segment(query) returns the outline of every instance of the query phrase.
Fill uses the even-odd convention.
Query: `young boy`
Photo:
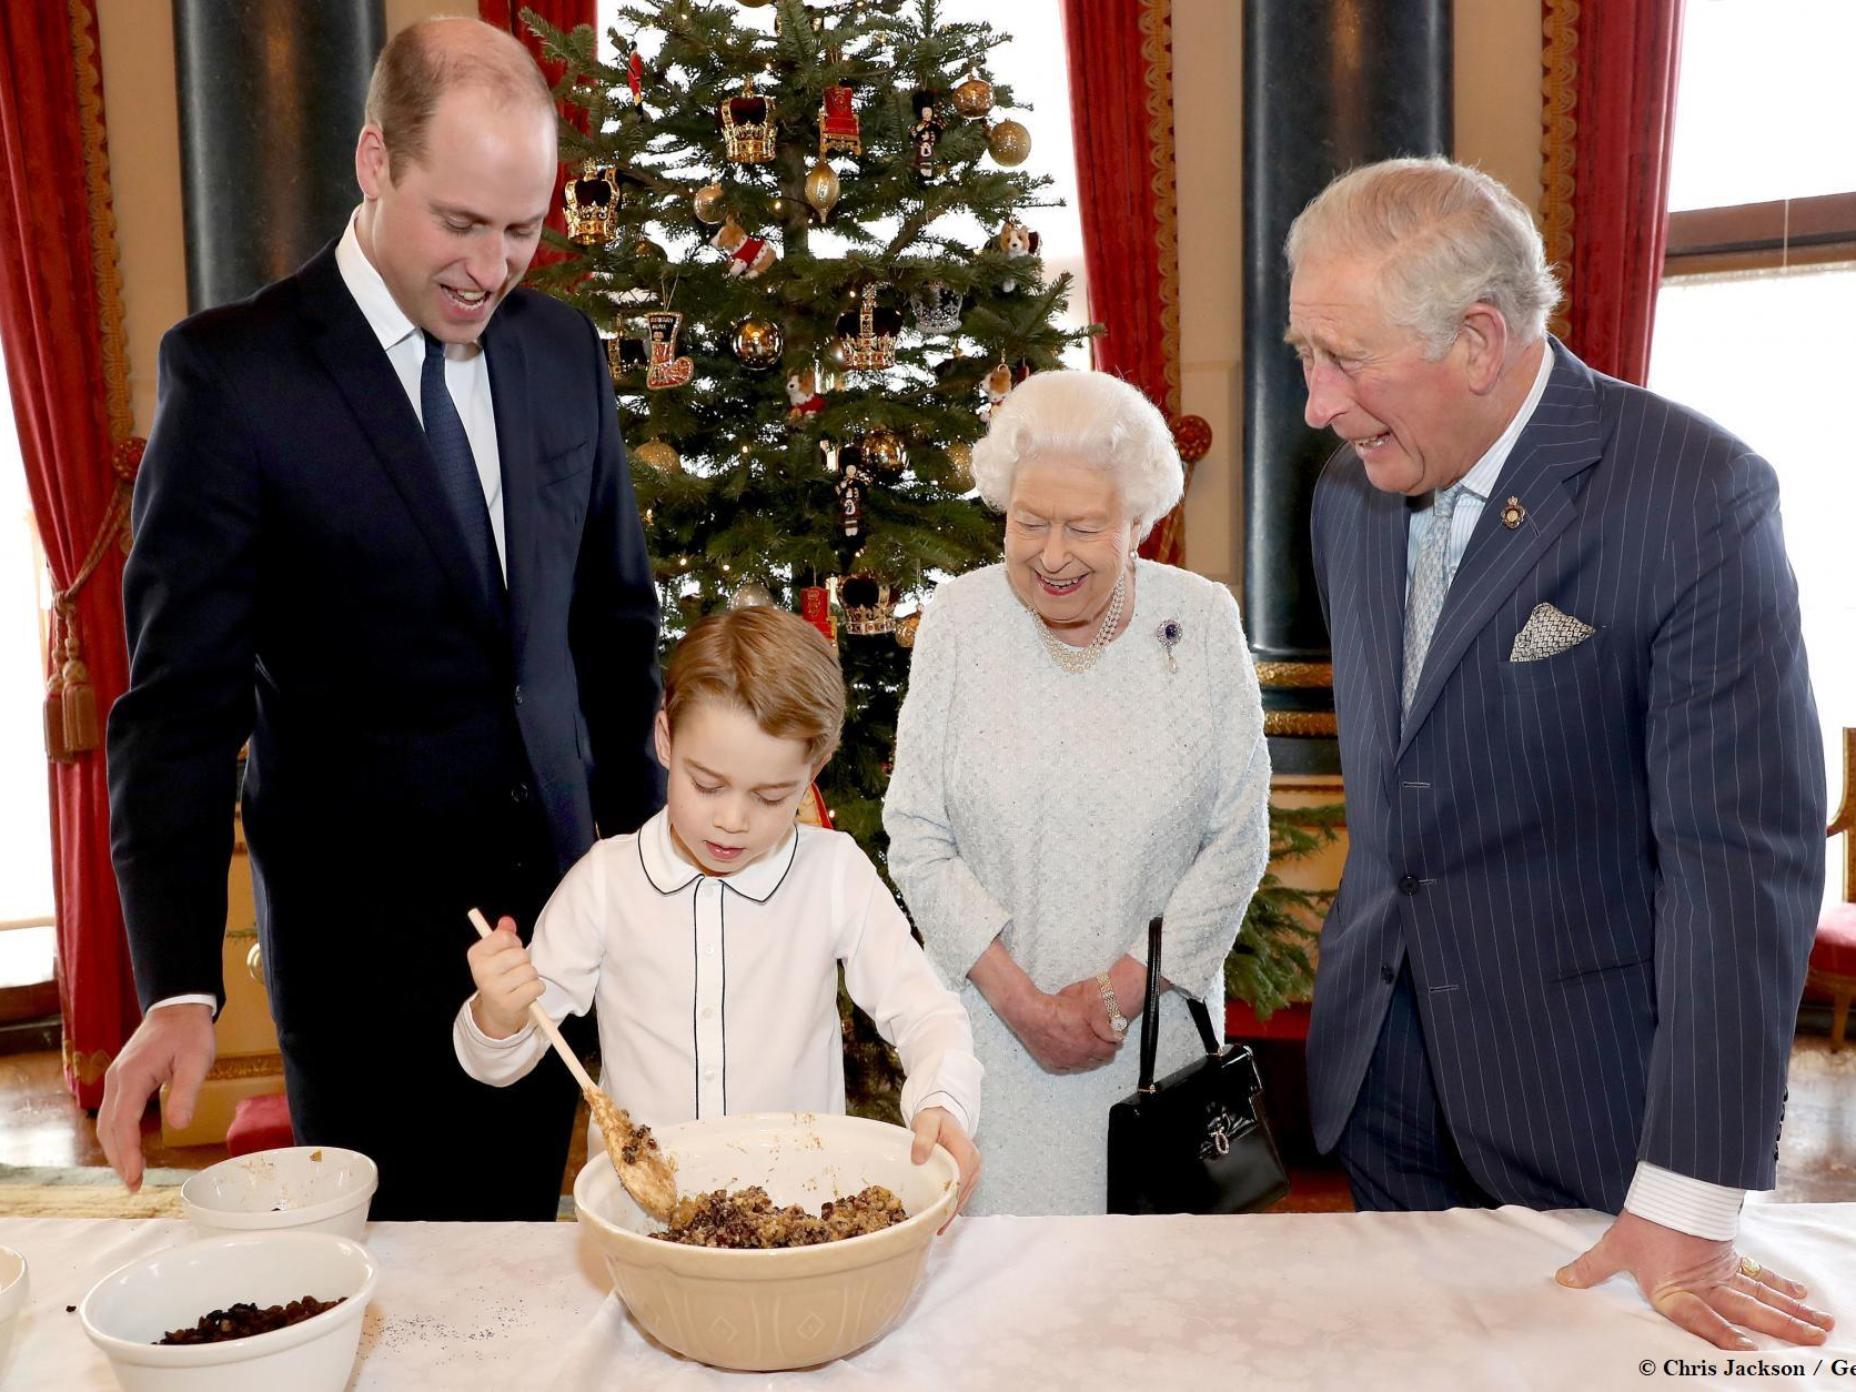
[[[655,744],[669,775],[667,806],[637,832],[600,841],[567,874],[543,910],[525,951],[509,918],[467,952],[477,991],[460,1009],[453,1028],[456,1056],[471,1077],[503,1087],[526,1075],[549,1049],[526,1015],[536,999],[554,1020],[597,1004],[604,1090],[642,1122],[655,1126],[734,1112],[846,1110],[835,967],[842,961],[849,993],[899,1052],[907,1076],[900,1107],[916,1135],[912,1159],[922,1164],[938,1141],[959,1162],[963,1206],[980,1171],[971,1136],[977,1124],[981,1073],[964,1008],[934,973],[875,868],[848,835],[796,824],[795,809],[839,743],[845,692],[836,653],[805,619],[769,606],[712,615],[691,629],[669,661]]]

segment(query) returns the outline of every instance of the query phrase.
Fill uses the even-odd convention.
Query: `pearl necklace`
[[[1053,632],[1033,605],[1031,611],[1047,654],[1057,667],[1068,674],[1081,674],[1094,666],[1119,626],[1126,598],[1127,576],[1125,571],[1115,585],[1102,621],[1090,643],[1080,647],[1066,643]]]

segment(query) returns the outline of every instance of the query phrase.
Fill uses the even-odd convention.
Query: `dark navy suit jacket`
[[[1312,518],[1316,571],[1330,628],[1351,844],[1341,888],[1323,931],[1308,1054],[1312,1115],[1320,1146],[1333,1146],[1353,1108],[1399,967],[1408,959],[1441,1105],[1470,1173],[1501,1202],[1619,1210],[1639,1159],[1725,1186],[1770,1188],[1795,1016],[1823,883],[1826,782],[1792,576],[1782,544],[1776,480],[1767,462],[1700,415],[1591,370],[1556,342],[1550,382],[1505,466],[1454,578],[1404,730],[1399,715],[1408,500],[1373,488],[1351,447],[1335,454],[1318,484]],[[1543,601],[1597,628],[1596,636],[1545,661],[1510,662],[1513,639]],[[1506,528],[1500,514],[1511,496],[1526,510],[1519,527]]]
[[[469,993],[467,905],[532,914],[563,871],[602,833],[633,830],[662,802],[662,778],[648,739],[657,699],[658,607],[600,345],[586,316],[529,289],[512,291],[483,333],[501,463],[507,563],[507,603],[494,606],[471,581],[471,565],[404,389],[340,276],[331,244],[290,278],[176,326],[161,344],[159,407],[134,494],[135,541],[124,579],[132,678],[109,723],[112,842],[141,1000],[219,990],[237,749],[250,738],[244,799],[274,1011],[286,1040],[357,1029],[354,1004],[384,992],[447,1052],[450,1016]]]

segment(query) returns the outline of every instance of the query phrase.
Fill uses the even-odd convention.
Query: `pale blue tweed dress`
[[[1142,560],[1137,567],[1133,619],[1087,673],[1066,674],[1045,653],[1034,619],[1011,592],[1002,564],[972,572],[939,586],[918,631],[883,821],[891,839],[889,866],[938,970],[961,990],[985,1073],[984,1170],[970,1213],[1085,1214],[1105,1211],[1107,1111],[1137,1085],[1136,1025],[1113,1061],[1082,1074],[1046,1073],[965,976],[995,936],[1045,992],[1091,977],[1127,952],[1145,960],[1147,921],[1165,914],[1164,977],[1205,1000],[1222,1022],[1222,966],[1267,860],[1269,765],[1256,676],[1230,591],[1191,572]],[[1162,1077],[1204,1051],[1180,996],[1168,992],[1161,1011],[1159,1071]],[[1178,626],[1171,662],[1159,633],[1166,620]]]

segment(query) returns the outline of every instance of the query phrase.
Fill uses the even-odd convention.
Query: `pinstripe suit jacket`
[[[1341,890],[1323,933],[1309,1045],[1309,1085],[1317,1141],[1330,1149],[1353,1110],[1399,965],[1408,956],[1441,1106],[1471,1174],[1501,1202],[1620,1210],[1638,1159],[1723,1186],[1771,1187],[1791,1036],[1822,888],[1827,784],[1771,466],[1714,423],[1649,393],[1593,372],[1556,341],[1551,379],[1476,527],[1446,600],[1403,733],[1399,716],[1408,501],[1373,488],[1350,446],[1328,462],[1313,501],[1314,563],[1330,628],[1351,843]],[[1597,627],[1594,638],[1545,661],[1510,663],[1512,641],[1542,601]],[[1520,527],[1505,528],[1500,513],[1511,495],[1527,508]]]

